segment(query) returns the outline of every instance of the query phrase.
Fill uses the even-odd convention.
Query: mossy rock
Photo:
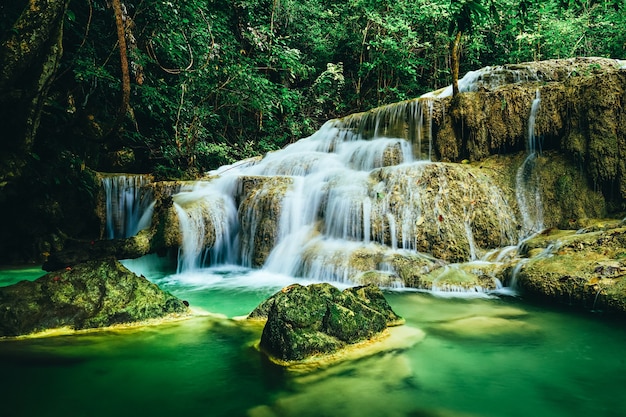
[[[277,241],[282,206],[284,197],[293,183],[293,179],[285,176],[245,176],[240,179],[241,194],[238,198],[241,200],[238,211],[238,217],[242,226],[240,238],[246,263],[256,267],[263,265]]]
[[[526,243],[523,254],[531,257],[523,264],[517,278],[517,284],[528,297],[558,302],[588,310],[626,313],[626,227],[614,227],[606,230],[594,230],[589,232],[571,233],[563,233],[555,230],[538,236]],[[616,223],[606,223],[612,225]]]
[[[260,342],[260,348],[271,357],[281,362],[301,361],[313,356],[329,355],[348,345],[366,340],[379,334],[389,326],[401,324],[402,320],[389,306],[380,290],[374,286],[356,287],[347,289],[342,292],[329,284],[322,283],[305,286],[295,284],[284,288],[262,303],[249,315],[250,319],[267,319]]]
[[[463,262],[480,255],[478,252],[516,243],[518,237],[517,224],[513,207],[502,190],[496,186],[496,182],[480,168],[467,164],[457,164],[424,162],[375,170],[369,175],[374,184],[370,194],[377,197],[372,206],[372,236],[386,245],[427,253],[446,262]]]
[[[416,288],[438,291],[467,292],[467,291],[484,292],[497,289],[497,284],[496,277],[481,270],[473,268],[471,262],[470,264],[450,265],[436,270],[421,277],[421,278]],[[493,264],[493,268],[498,267]]]
[[[116,260],[109,259],[101,261],[90,261],[47,274],[34,281],[23,281],[13,285],[0,288],[0,336],[19,336],[51,329],[68,327],[74,330],[105,327],[117,324],[130,323],[159,318],[175,313],[179,314],[188,313],[188,308],[184,302],[164,291],[143,277],[135,275]]]

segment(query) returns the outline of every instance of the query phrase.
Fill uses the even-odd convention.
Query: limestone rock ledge
[[[593,311],[601,311],[609,313],[626,313],[626,226],[623,221],[610,221],[605,224],[598,223],[577,232],[549,229],[526,242],[521,249],[521,255],[528,257],[522,260],[522,264],[515,282],[526,296],[551,302],[557,301],[571,306]]]
[[[309,358],[330,355],[351,345],[377,337],[390,326],[402,325],[405,321],[391,309],[380,289],[372,285],[349,288],[342,292],[330,284],[322,283],[306,286],[295,284],[284,288],[262,303],[247,317],[251,319],[266,319],[260,342],[260,349],[279,364],[288,364]]]
[[[0,288],[0,337],[20,336],[52,329],[68,327],[75,330],[106,327],[117,324],[130,323],[159,318],[172,314],[184,314],[189,312],[187,305],[181,300],[162,290],[142,276],[137,276],[113,258],[105,260],[85,262],[62,270],[51,272],[34,281],[23,281],[13,285]]]

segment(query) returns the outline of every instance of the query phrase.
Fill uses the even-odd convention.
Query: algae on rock
[[[49,273],[34,281],[23,281],[13,285],[0,288],[0,336],[19,336],[51,329],[67,327],[77,330],[110,326],[115,324],[130,323],[163,317],[172,314],[188,314],[188,308],[183,301],[160,289],[145,278],[137,276],[114,259],[101,261],[92,261]]]
[[[326,282],[307,286],[296,284],[284,288],[262,303],[249,315],[249,319],[267,319],[260,342],[260,348],[270,356],[282,363],[304,360],[313,356],[328,355],[347,346],[367,339],[379,334],[389,326],[402,324],[403,320],[393,312],[378,287],[372,286],[349,288],[342,292]]]
[[[554,300],[581,308],[626,313],[626,228],[622,224],[605,229],[577,232],[547,231],[525,243],[522,255],[530,256],[519,272],[516,283],[526,295],[534,298]]]

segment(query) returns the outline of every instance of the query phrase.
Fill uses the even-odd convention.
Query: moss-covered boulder
[[[301,361],[310,357],[331,354],[349,345],[369,339],[381,333],[389,326],[402,324],[403,320],[393,311],[378,288],[374,286],[368,286],[348,288],[342,292],[329,284],[322,283],[305,286],[295,284],[282,289],[260,305],[249,315],[249,319],[267,319],[260,342],[260,348],[272,358],[282,362]]]
[[[385,261],[398,276],[404,286],[412,288],[423,288],[421,284],[422,277],[446,265],[446,263],[430,256],[418,252],[402,251],[396,251],[388,256]]]
[[[622,224],[618,227],[612,222],[613,227],[605,228],[591,227],[589,231],[584,230],[578,233],[550,230],[528,241],[522,249],[522,254],[529,256],[523,262],[518,274],[514,278],[516,283],[526,296],[551,302],[555,301],[588,310],[626,313],[626,227]]]
[[[80,264],[70,268],[49,273],[34,281],[23,281],[13,285],[0,288],[0,337],[25,335],[46,330],[67,327],[75,330],[110,326],[115,324],[128,323],[163,317],[174,313],[183,314],[188,312],[188,308],[183,301],[164,291],[143,277],[137,276],[114,259],[100,261],[92,261]]]

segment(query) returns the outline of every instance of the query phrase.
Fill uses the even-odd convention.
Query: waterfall
[[[413,159],[422,160],[432,160],[433,121],[435,108],[433,99],[424,97],[383,106],[367,112],[353,114],[340,119],[327,122],[328,128],[333,128],[340,132],[337,136],[338,140],[334,144],[345,144],[349,142],[379,140],[385,139],[396,142],[403,159],[394,163],[408,162]],[[385,157],[384,162],[387,166],[391,161],[389,157]],[[319,132],[325,132],[325,128],[321,128]],[[330,147],[324,151],[334,150]],[[384,146],[381,141],[380,146]]]
[[[344,122],[330,121],[313,135],[265,156],[262,160],[221,169],[218,177],[183,189],[173,197],[181,234],[178,272],[185,272],[220,263],[228,263],[251,267],[259,267],[273,274],[346,284],[372,271],[391,285],[402,286],[398,273],[390,259],[418,257],[424,264],[420,270],[426,274],[437,261],[429,253],[461,261],[476,260],[485,248],[514,243],[516,234],[514,216],[503,195],[481,172],[466,165],[441,163],[414,159],[411,143],[407,139],[383,136],[365,140],[357,124],[348,130]],[[432,106],[426,105],[421,109],[431,114]],[[440,288],[459,288],[440,284]]]
[[[523,82],[538,81],[542,79],[543,74],[538,73],[538,71],[530,66],[526,67],[520,67],[503,65],[501,66],[489,66],[473,71],[467,72],[462,78],[458,80],[459,92],[474,92],[480,89],[493,90],[503,85]],[[452,84],[448,86],[434,91],[423,94],[420,98],[443,98],[452,96],[453,92]]]
[[[205,248],[205,220],[202,206],[198,204],[191,209],[186,209],[175,203],[174,205],[178,217],[182,240],[178,254],[178,265],[177,272],[190,271],[197,269],[206,261],[207,252]]]
[[[536,119],[540,106],[541,99],[539,90],[537,90],[535,98],[532,103],[528,122],[527,143],[526,149],[527,155],[524,161],[518,169],[516,176],[516,196],[519,210],[522,217],[523,223],[520,233],[520,238],[525,238],[543,229],[543,206],[541,198],[540,180],[538,174],[536,166],[537,158],[541,151],[540,137],[536,133]]]
[[[478,87],[478,82],[485,72],[492,70],[491,67],[486,67],[486,68],[474,71],[470,71],[465,74],[462,78],[458,80],[459,92],[467,92],[476,91],[477,85]],[[443,98],[452,96],[453,92],[452,84],[442,89],[431,92],[426,93],[421,96],[423,98]]]
[[[239,247],[239,239],[237,215],[237,209],[231,196],[234,188],[233,177],[227,177],[214,182],[199,182],[189,190],[183,190],[173,196],[174,206],[178,217],[181,240],[179,251],[177,272],[181,273],[195,270],[207,265],[231,264],[237,262]]]
[[[108,175],[102,178],[102,185],[105,193],[106,215],[106,235],[108,239],[125,238],[136,235],[142,229],[149,227],[154,203],[151,190],[147,186],[150,182],[148,177],[141,175],[134,175],[122,174],[120,175]]]
[[[535,132],[536,126],[536,118],[539,108],[541,100],[540,96],[540,92],[537,88],[535,98],[531,105],[531,109],[529,117],[528,126],[528,132],[527,151],[529,155],[538,152],[540,153],[541,151],[538,141],[538,137]]]
[[[447,263],[453,264],[476,260],[499,247],[513,245],[519,241],[516,216],[504,193],[484,170],[469,164],[433,162],[433,122],[442,108],[437,95],[427,96],[328,121],[314,134],[264,156],[223,167],[210,173],[210,179],[182,189],[172,197],[181,235],[177,272],[182,273],[213,265],[226,264],[262,269],[273,275],[352,285],[374,279],[392,286],[414,285],[421,289],[482,292],[496,287],[487,281],[470,282],[473,276],[484,279],[485,273],[464,272],[455,267],[440,271],[443,275],[420,280],[425,275]],[[540,152],[533,125],[541,101],[538,96],[532,107],[529,123],[529,156]],[[469,92],[491,75],[480,71],[468,75],[461,84]],[[518,205],[525,214],[531,205],[520,195]],[[520,170],[520,183],[533,183],[526,180],[528,168]],[[530,167],[533,158],[523,164]]]

